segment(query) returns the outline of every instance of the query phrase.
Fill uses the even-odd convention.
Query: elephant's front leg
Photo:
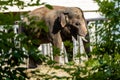
[[[59,63],[60,63],[60,54],[62,47],[62,39],[59,31],[58,33],[53,35],[52,37],[53,37],[52,43],[53,45],[53,56],[55,61]]]

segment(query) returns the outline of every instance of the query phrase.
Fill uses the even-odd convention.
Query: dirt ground
[[[33,69],[28,69],[25,71],[27,75],[27,76],[30,78],[26,80],[73,80],[71,78],[72,76],[68,73],[63,70],[63,68],[66,68],[70,71],[67,72],[72,71],[74,72],[75,68],[77,68],[75,67],[79,65],[80,67],[84,67],[85,66],[84,63],[80,63],[82,64],[77,64],[73,66],[67,65],[62,65],[60,66],[59,64],[58,68],[59,66],[62,68],[59,68],[55,69],[52,65],[52,67],[45,64],[39,65],[37,68]],[[27,67],[28,64],[27,64],[23,67]],[[56,79],[58,78],[63,78],[61,79]],[[74,69],[74,70],[69,70],[70,69]],[[67,79],[68,76],[69,79]],[[47,78],[49,79],[44,79]]]

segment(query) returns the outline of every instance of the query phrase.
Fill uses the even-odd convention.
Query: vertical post
[[[60,53],[60,64],[63,64],[68,63],[67,53],[63,42],[62,41],[62,45]]]
[[[79,49],[78,51],[79,47],[78,49],[79,45],[78,47],[78,42],[72,35],[73,45],[73,61],[77,64],[79,64],[79,58],[77,56],[79,52],[78,53]]]
[[[52,44],[50,43],[48,43],[48,52],[49,50],[48,54],[51,60],[53,60],[53,50],[52,52],[53,48],[52,50]]]

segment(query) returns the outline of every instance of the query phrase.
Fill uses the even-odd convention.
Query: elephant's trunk
[[[86,37],[84,36],[86,36],[88,32],[87,27],[85,20],[84,20],[80,23],[82,23],[78,30],[79,30],[78,33],[78,35]]]

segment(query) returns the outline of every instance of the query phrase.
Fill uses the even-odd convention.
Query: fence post
[[[79,64],[79,57],[77,57],[78,53],[78,49],[79,45],[78,47],[78,42],[72,35],[73,45],[73,61],[77,64]]]
[[[77,36],[78,40],[77,40],[73,37],[72,36],[73,44],[73,60],[76,64],[83,63],[83,61],[87,60],[87,56],[85,52],[84,45],[81,37],[79,36]]]
[[[62,43],[62,47],[60,53],[60,64],[63,64],[68,63],[68,59],[66,50],[63,42]]]

